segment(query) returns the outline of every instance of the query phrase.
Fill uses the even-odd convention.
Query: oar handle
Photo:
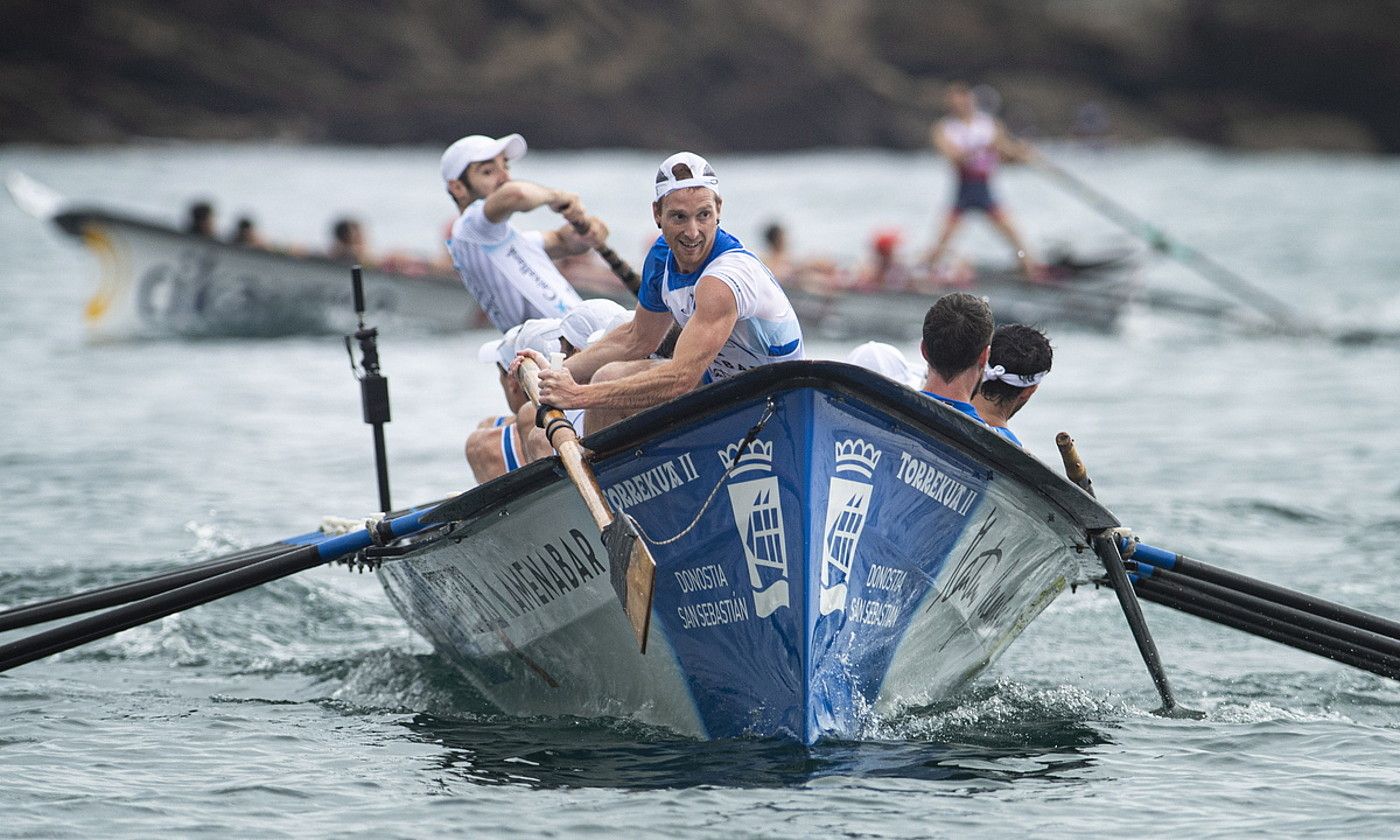
[[[1059,432],[1056,437],[1056,443],[1061,455],[1066,475],[1070,480],[1090,495],[1094,495],[1092,483],[1087,474],[1087,469],[1078,452],[1073,438],[1067,432]]]
[[[593,248],[606,262],[614,273],[634,295],[640,291],[641,279],[637,272],[612,249],[605,244],[600,243]],[[587,235],[589,231],[589,225],[582,221],[571,222],[575,231],[581,235]]]
[[[587,464],[577,432],[562,410],[542,403],[539,394],[539,366],[531,359],[523,358],[517,370],[517,378],[529,399],[535,406],[542,420],[538,421],[544,430],[551,445],[557,452],[569,476],[578,489],[587,509],[599,528],[605,528],[613,522],[614,516],[592,471]]]

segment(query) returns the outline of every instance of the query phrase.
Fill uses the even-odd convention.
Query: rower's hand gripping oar
[[[1162,700],[1162,706],[1156,713],[1170,717],[1199,719],[1204,717],[1203,713],[1181,707],[1175,699],[1157,649],[1149,631],[1117,546],[1116,535],[1111,531],[1105,530],[1090,534],[1093,548],[1106,570],[1109,583],[1117,597],[1138,648]],[[1067,475],[1073,482],[1092,496],[1094,492],[1085,467],[1072,438],[1062,431],[1055,439],[1060,451]]]
[[[595,523],[601,529],[603,542],[608,551],[611,581],[636,637],[642,654],[646,651],[656,566],[654,559],[629,515],[622,511],[614,514],[585,458],[577,433],[562,410],[541,403],[538,384],[539,366],[532,360],[524,357],[517,368],[517,376],[525,392],[537,410],[540,423]]]

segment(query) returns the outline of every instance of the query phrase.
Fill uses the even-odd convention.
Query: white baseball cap
[[[912,369],[903,353],[898,348],[884,342],[870,341],[856,347],[847,354],[845,361],[850,364],[858,365],[909,387],[917,387],[920,383],[918,374]]]
[[[632,312],[614,301],[606,298],[587,299],[570,309],[561,320],[561,330],[563,338],[576,348],[585,349],[609,331],[632,317]]]
[[[526,140],[517,132],[497,139],[482,135],[472,135],[461,138],[448,147],[441,157],[441,174],[445,182],[455,181],[470,164],[491,159],[504,152],[508,160],[515,160],[525,155],[527,148]]]
[[[506,367],[510,365],[520,350],[533,349],[548,358],[552,353],[560,351],[558,340],[562,334],[560,330],[560,319],[544,318],[529,320],[506,331],[501,338],[486,342],[478,349],[478,360],[484,363],[499,363]]]
[[[719,182],[714,169],[703,157],[691,152],[679,152],[669,157],[661,163],[656,176],[655,190],[657,200],[674,191],[692,187],[705,187],[713,191],[716,197],[720,197]],[[673,169],[680,164],[687,165],[692,175],[688,178],[677,178]]]

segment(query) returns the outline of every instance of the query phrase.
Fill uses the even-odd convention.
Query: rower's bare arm
[[[571,394],[575,408],[641,409],[670,400],[694,389],[700,382],[708,366],[731,335],[738,316],[737,304],[732,291],[724,282],[714,277],[704,277],[697,283],[695,312],[682,331],[676,345],[673,357],[632,375],[611,381],[575,387]]]
[[[615,328],[592,346],[576,354],[566,361],[565,365],[577,382],[588,383],[598,369],[611,362],[644,359],[656,351],[675,322],[669,312],[653,312],[638,305],[631,320]]]
[[[582,218],[582,206],[577,196],[571,193],[526,181],[512,180],[501,186],[486,198],[483,211],[488,221],[499,224],[513,214],[532,210],[547,205],[572,221],[568,212],[573,212],[575,216]]]
[[[1033,145],[1010,134],[1002,123],[998,120],[995,146],[1002,159],[1007,161],[1023,163],[1033,161],[1037,153]]]

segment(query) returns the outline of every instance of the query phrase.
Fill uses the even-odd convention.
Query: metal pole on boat
[[[1158,714],[1174,717],[1202,717],[1202,713],[1180,707],[1175,699],[1157,649],[1149,631],[1135,592],[1127,576],[1122,557],[1119,553],[1114,535],[1111,531],[1101,531],[1090,535],[1092,545],[1107,573],[1107,579],[1119,602],[1139,651],[1163,702]],[[1090,495],[1094,495],[1093,487],[1073,440],[1067,433],[1060,432],[1056,439],[1068,477]]]
[[[365,306],[361,265],[352,266],[353,295],[358,328],[352,337],[360,346],[362,359],[357,369],[351,347],[352,336],[345,337],[347,351],[350,355],[352,368],[361,386],[362,405],[364,422],[372,425],[380,510],[387,513],[391,507],[385,439],[383,425],[391,420],[387,378],[380,374],[377,344],[377,328],[364,326]]]

